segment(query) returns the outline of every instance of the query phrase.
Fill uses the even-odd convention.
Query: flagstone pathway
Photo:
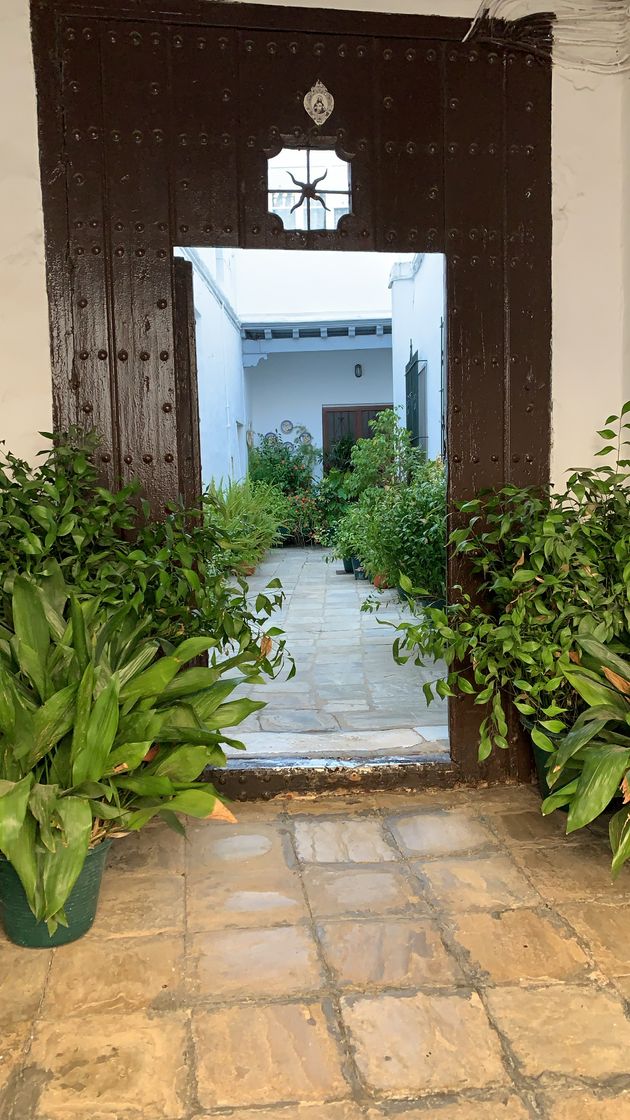
[[[362,613],[361,606],[366,597],[377,594],[371,584],[343,573],[343,566],[322,549],[274,549],[249,581],[252,595],[258,594],[272,578],[280,578],[286,597],[283,609],[274,617],[285,632],[288,647],[297,664],[297,675],[289,681],[286,672],[273,682],[244,689],[243,694],[266,701],[267,707],[232,732],[247,746],[248,757],[337,758],[374,756],[403,758],[428,757],[448,758],[447,702],[439,700],[427,707],[421,684],[439,675],[439,666],[421,669],[410,663],[401,667],[392,660],[393,628],[378,621],[396,622],[409,616],[392,591],[381,594],[378,613]]]

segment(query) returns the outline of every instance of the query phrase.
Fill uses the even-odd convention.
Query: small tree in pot
[[[201,652],[217,646],[214,639],[199,636],[181,642],[169,655],[158,658],[159,640],[153,635],[151,616],[141,616],[131,604],[114,611],[97,597],[79,597],[66,587],[59,568],[52,562],[47,575],[15,577],[4,601],[4,623],[0,625],[0,853],[0,913],[8,936],[20,944],[43,948],[73,940],[87,931],[93,921],[108,839],[141,828],[158,814],[180,831],[179,813],[196,817],[233,819],[212,786],[199,779],[207,766],[225,764],[223,745],[242,746],[221,732],[264,704],[246,699],[228,699],[244,677],[225,675],[239,666],[239,651],[230,657],[212,651],[208,667],[185,668]]]

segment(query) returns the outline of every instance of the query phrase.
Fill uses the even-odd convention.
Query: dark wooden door
[[[329,467],[339,444],[348,445],[355,443],[359,438],[371,438],[372,434],[370,423],[381,411],[393,408],[391,404],[372,404],[356,406],[327,406],[322,409],[322,419],[324,466]]]
[[[193,266],[189,261],[177,256],[174,260],[173,302],[174,306],[175,394],[178,421],[178,463],[180,495],[187,508],[191,509],[198,504],[202,486],[202,478],[200,444],[200,430],[193,279]]]
[[[173,246],[230,246],[347,251],[441,252],[446,254],[449,490],[451,509],[484,486],[546,484],[549,473],[551,382],[551,65],[548,57],[486,42],[464,42],[468,20],[185,0],[31,0],[38,103],[56,426],[93,425],[101,434],[101,465],[110,484],[137,477],[157,513],[193,479],[193,408],[179,381]],[[269,208],[267,162],[283,147],[326,144],[351,163],[351,210],[334,229],[286,230]],[[512,747],[479,766],[475,752],[481,709],[464,698],[450,705],[454,773],[461,779],[515,777],[529,773],[529,755],[514,720],[509,731]],[[334,112],[320,131],[305,113],[304,96],[321,79],[334,96]],[[448,583],[470,585],[469,572],[451,557]]]
[[[426,362],[419,361],[417,351],[411,358],[405,369],[406,401],[406,426],[411,434],[413,446],[418,447],[427,454],[428,448],[427,403],[427,371]]]

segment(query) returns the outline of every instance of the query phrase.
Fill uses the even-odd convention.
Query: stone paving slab
[[[335,732],[328,733],[288,731],[269,734],[262,732],[245,732],[240,737],[248,752],[248,757],[286,757],[307,758],[312,756],[351,757],[369,755],[419,757],[437,753],[443,753],[443,749],[422,739],[413,730],[406,728],[396,728],[385,731]]]
[[[267,708],[229,733],[245,742],[250,758],[291,757],[403,754],[407,757],[422,757],[424,741],[434,744],[429,753],[448,754],[447,702],[440,700],[428,708],[422,690],[422,682],[438,676],[438,668],[395,665],[391,651],[395,630],[378,622],[379,618],[395,623],[409,614],[393,592],[384,593],[378,615],[361,612],[362,602],[375,593],[371,585],[337,573],[336,564],[327,563],[327,553],[319,549],[274,549],[249,582],[252,596],[263,590],[270,578],[280,578],[286,595],[285,605],[275,616],[276,624],[284,628],[287,646],[296,659],[297,676],[288,682],[284,673],[278,680],[236,692],[267,701]],[[339,732],[372,734],[371,738],[342,739]],[[396,739],[390,733],[395,728],[407,734]],[[329,735],[328,744],[315,738]]]
[[[541,800],[532,788],[280,798],[276,801],[235,805],[239,824],[193,823],[184,841],[160,823],[115,845],[94,930],[77,944],[44,953],[21,950],[0,939],[0,1118],[7,1120],[323,1120],[630,1120],[630,973],[630,872],[624,870],[610,893],[608,844],[603,834],[565,841],[560,830],[535,826]]]
[[[449,995],[417,995],[406,997],[388,995],[348,997],[342,1001],[342,1015],[350,1033],[354,1055],[359,1069],[370,1089],[396,1099],[443,1090],[478,1088],[499,1084],[507,1079],[503,1064],[499,1040],[489,1024],[484,1008],[477,993],[461,993]]]

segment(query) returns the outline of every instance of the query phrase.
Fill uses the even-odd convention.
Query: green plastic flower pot
[[[354,576],[355,580],[367,580],[367,576],[361,562],[357,557],[353,557],[352,561]]]
[[[0,920],[9,940],[22,947],[48,949],[75,941],[89,931],[95,919],[101,883],[111,841],[105,841],[89,851],[84,865],[65,906],[68,926],[59,925],[54,934],[50,936],[45,922],[37,921],[30,908],[22,884],[12,866],[4,857],[0,856]]]

